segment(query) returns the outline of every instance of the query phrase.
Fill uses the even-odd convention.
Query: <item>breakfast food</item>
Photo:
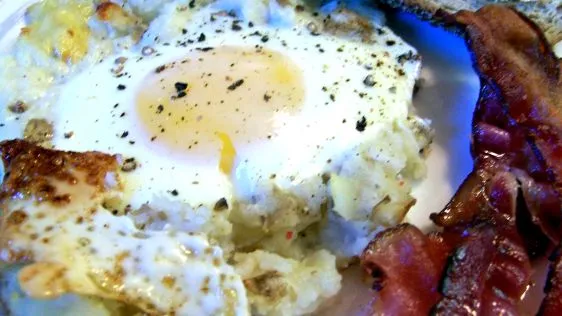
[[[546,294],[538,314],[547,316],[550,315],[556,315],[561,310],[562,306],[562,249],[559,247],[557,251],[553,253],[551,260],[552,261],[547,278],[547,282],[545,285],[545,294]]]
[[[472,151],[474,158],[474,170],[466,179],[450,202],[440,213],[432,214],[430,219],[444,230],[425,235],[412,225],[406,224],[379,234],[362,255],[362,265],[375,279],[375,288],[379,290],[382,300],[374,307],[382,312],[416,315],[434,313],[439,315],[476,314],[518,314],[519,304],[530,286],[531,276],[531,260],[549,253],[562,241],[562,153],[562,65],[538,28],[532,21],[511,9],[500,6],[487,6],[475,12],[462,11],[447,17],[446,21],[462,28],[466,35],[482,84],[473,122]],[[553,256],[546,297],[541,308],[541,315],[558,315],[560,311],[560,256]],[[406,300],[408,304],[398,305]]]
[[[32,297],[46,299],[55,298],[65,293],[76,293],[123,301],[149,312],[175,311],[179,314],[211,314],[219,310],[229,314],[241,314],[248,308],[241,278],[224,260],[221,249],[208,243],[206,236],[187,232],[149,231],[138,229],[129,218],[113,214],[104,203],[119,196],[122,185],[117,172],[119,167],[116,157],[96,152],[70,153],[48,150],[21,140],[3,142],[0,148],[6,170],[1,199],[3,212],[2,233],[2,261],[9,263],[28,263],[19,272],[18,278],[21,288]]]
[[[10,52],[1,56],[0,91],[3,137],[0,147],[5,170],[0,199],[3,211],[0,226],[0,260],[8,265],[2,269],[0,296],[3,308],[14,315],[26,315],[36,310],[73,315],[87,311],[93,315],[142,313],[188,315],[297,315],[310,313],[340,290],[341,277],[338,271],[357,257],[378,230],[398,224],[415,201],[410,193],[412,182],[424,176],[424,153],[432,138],[429,122],[416,116],[410,103],[421,60],[414,49],[377,21],[379,14],[366,10],[362,15],[338,5],[316,8],[300,2],[250,1],[130,1],[46,0],[29,7],[26,24]]]
[[[468,1],[452,0],[377,0],[377,2],[382,3],[414,13],[421,17],[433,19],[439,19],[439,15],[443,13],[451,14],[461,10],[475,11],[487,5],[494,4],[499,4],[509,6],[514,8],[535,22],[541,29],[544,33],[548,41],[553,45],[562,41],[562,1],[558,0],[533,1],[521,0],[506,1],[488,0],[472,0]]]

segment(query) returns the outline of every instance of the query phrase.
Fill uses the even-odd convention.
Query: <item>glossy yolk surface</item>
[[[141,90],[137,92],[137,112],[144,129],[153,143],[183,154],[202,156],[220,155],[219,169],[227,175],[232,170],[236,153],[235,147],[256,141],[265,140],[272,134],[274,116],[281,113],[293,113],[298,110],[304,99],[304,86],[300,69],[288,58],[280,53],[259,48],[245,48],[230,46],[224,46],[219,48],[199,50],[182,60],[173,62],[148,75],[144,82]]]

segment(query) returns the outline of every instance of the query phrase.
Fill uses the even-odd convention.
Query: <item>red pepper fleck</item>
[[[293,231],[287,231],[286,234],[286,239],[288,240],[292,239],[293,235]]]

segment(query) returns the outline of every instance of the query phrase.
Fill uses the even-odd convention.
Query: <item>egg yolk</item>
[[[160,67],[144,79],[142,88],[137,94],[137,111],[141,124],[151,142],[175,152],[204,157],[219,157],[219,169],[228,175],[232,170],[237,148],[258,141],[268,141],[274,133],[275,116],[281,114],[291,114],[298,110],[304,99],[304,91],[301,71],[289,58],[281,53],[261,48],[246,48],[230,46],[223,46],[212,49],[202,49],[191,54],[185,58]]]
[[[236,151],[234,146],[230,138],[227,134],[221,132],[217,132],[217,136],[218,136],[222,143],[222,148],[220,156],[219,169],[225,174],[229,174],[233,171],[236,155]]]

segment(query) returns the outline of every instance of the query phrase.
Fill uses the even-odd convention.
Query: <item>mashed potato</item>
[[[411,108],[413,86],[420,69],[420,61],[414,49],[380,25],[380,13],[366,10],[362,16],[331,3],[313,13],[307,4],[298,1],[226,0],[217,1],[157,0],[100,1],[84,0],[46,0],[29,8],[26,25],[10,53],[0,57],[0,105],[4,110],[0,121],[11,121],[20,134],[29,118],[45,118],[54,124],[55,134],[52,144],[56,149],[109,151],[136,158],[135,167],[122,174],[127,190],[113,205],[103,207],[123,215],[130,228],[148,233],[197,234],[221,251],[223,258],[243,281],[252,315],[299,315],[312,313],[321,304],[340,290],[341,277],[337,269],[347,266],[381,228],[398,224],[415,201],[410,193],[413,182],[424,176],[425,168],[422,153],[432,140],[429,122],[415,116]],[[313,76],[303,83],[311,100],[327,99],[321,110],[310,105],[301,117],[289,115],[282,124],[303,123],[302,128],[287,128],[285,139],[262,164],[234,157],[241,147],[232,148],[230,157],[220,150],[220,161],[229,160],[233,168],[206,169],[173,160],[165,153],[148,151],[132,139],[134,124],[113,131],[107,122],[132,116],[124,96],[133,84],[120,84],[126,78],[134,78],[139,69],[163,70],[155,60],[161,56],[172,55],[194,43],[199,51],[211,52],[230,40],[249,46],[245,41],[257,41],[251,48],[275,47],[295,60],[312,50],[327,57],[324,64],[299,60],[299,65],[327,82],[344,72],[343,64],[351,75],[360,74],[360,78],[339,78],[320,87]],[[57,311],[58,315],[131,315],[131,307],[117,302],[70,294],[48,301],[34,300],[19,289],[15,276],[21,267],[10,267],[3,270],[0,297],[13,315],[30,315],[39,310]],[[319,143],[311,149],[300,143],[291,148],[292,139],[307,137]],[[326,121],[317,134],[305,120]],[[192,87],[178,80],[178,96]],[[92,91],[94,95],[76,94],[80,99],[67,97],[77,90]],[[283,80],[290,77],[285,63],[278,73]],[[334,105],[341,100],[352,100],[336,109]],[[281,154],[290,150],[294,151],[293,158]],[[112,91],[102,96],[96,96],[97,91]],[[105,84],[112,90],[97,90]],[[270,95],[257,96],[267,102]],[[296,160],[293,164],[275,159]],[[164,105],[155,110],[165,114]],[[339,134],[329,138],[328,130]],[[208,172],[201,180],[198,172]]]
[[[259,250],[249,253],[239,253],[234,256],[236,271],[243,277],[253,309],[252,313],[259,315],[300,315],[312,313],[325,299],[336,294],[340,290],[341,277],[335,268],[335,257],[325,250],[314,252],[299,261],[285,258],[278,255]]]

